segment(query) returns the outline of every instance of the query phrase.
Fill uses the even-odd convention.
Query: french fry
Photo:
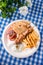
[[[32,47],[31,43],[28,36],[27,35],[27,40],[29,43],[30,47]]]
[[[33,33],[36,38],[36,40],[38,36],[36,32],[34,30]]]
[[[29,40],[31,41],[31,45],[35,46],[34,42],[31,37],[31,35],[29,35]]]
[[[34,33],[33,31],[32,33],[32,37],[33,35],[34,40],[37,40],[37,38],[35,34]]]
[[[36,36],[35,39],[36,43],[39,39],[39,36],[35,33],[37,32],[34,32],[34,36]]]
[[[37,32],[35,31],[34,30],[34,34],[37,35],[38,38]]]
[[[27,45],[29,49],[30,47],[30,45],[28,41],[27,40],[28,39],[23,40],[24,43],[25,41],[26,47]]]
[[[32,48],[29,46],[27,46],[22,49],[25,50],[27,48]]]
[[[36,31],[35,33],[34,31],[34,33],[36,36],[37,40],[39,40],[39,36]]]
[[[25,41],[26,47],[24,47],[24,49],[27,48],[31,48],[36,47],[37,44],[36,44],[39,38],[39,36],[38,36],[36,31],[31,32],[33,33],[28,34],[24,40],[23,39],[24,43]],[[28,45],[27,46],[27,44],[28,44]]]
[[[36,43],[36,40],[34,34],[31,34],[31,38],[33,39],[34,43]]]
[[[24,44],[28,44],[27,40],[25,39],[22,41],[26,43]]]
[[[24,41],[27,47],[28,45],[30,48],[30,45],[28,41],[27,40],[26,38]]]
[[[34,38],[31,34],[31,37],[34,42],[34,46],[36,46],[36,41],[38,41],[32,38]]]

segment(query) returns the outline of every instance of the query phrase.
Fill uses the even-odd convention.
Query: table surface
[[[14,13],[13,14],[10,18],[4,18],[0,17],[0,65],[43,65],[43,0],[32,0],[32,7],[27,9],[29,10],[27,11],[29,11],[27,15],[25,16],[24,16],[20,14],[18,8],[17,11]],[[25,19],[30,21],[35,24],[38,28],[40,32],[40,35],[41,39],[39,48],[36,53],[31,56],[27,58],[23,58],[21,59],[13,57],[10,55],[9,56],[9,52],[8,54],[6,50],[5,50],[3,45],[2,42],[1,37],[2,39],[2,34],[6,25],[7,25],[12,21],[17,20],[18,19]]]

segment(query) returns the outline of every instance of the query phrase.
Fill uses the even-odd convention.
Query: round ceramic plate
[[[9,26],[13,23],[19,21],[23,21],[21,20],[16,20],[10,23],[10,24],[5,27],[2,37],[2,39],[4,47],[9,54],[15,57],[20,58],[24,58],[28,57],[32,55],[36,52],[39,47],[40,43],[40,35],[39,31],[36,26],[32,23],[30,21],[31,26],[33,27],[36,32],[37,30],[37,32],[39,36],[39,41],[37,42],[37,46],[32,48],[33,49],[29,49],[29,48],[24,51],[18,52],[16,52],[10,49],[11,48],[6,45],[8,44],[7,40],[6,36],[5,36],[7,28],[9,28]],[[23,20],[26,21],[28,20]]]

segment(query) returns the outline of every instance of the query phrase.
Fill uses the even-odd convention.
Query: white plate
[[[24,50],[26,51],[18,52],[13,51],[9,48],[8,48],[7,44],[8,44],[5,34],[6,31],[9,26],[13,23],[19,21],[23,21],[21,20],[17,20],[13,22],[12,22],[8,25],[5,27],[2,37],[2,39],[4,47],[9,54],[15,57],[20,58],[24,58],[28,57],[32,55],[36,52],[39,47],[40,43],[40,40],[37,42],[37,47],[35,48]],[[40,35],[39,31],[36,26],[32,23],[30,21],[31,26],[33,27],[36,32],[37,30],[38,36],[39,34],[39,39],[40,39]],[[28,20],[23,20],[26,21]]]

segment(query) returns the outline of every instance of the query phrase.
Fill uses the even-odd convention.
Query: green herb
[[[2,17],[5,18],[7,16],[6,11],[3,11],[2,13]]]
[[[24,0],[22,2],[19,0],[0,0],[0,10],[2,10],[2,17],[6,17],[6,16],[10,17],[11,15],[16,9],[17,8],[22,7],[20,6],[24,6],[24,1]],[[16,6],[12,7],[13,2],[15,5],[18,4],[16,7],[14,7]],[[25,4],[27,6],[28,3]],[[10,12],[11,14],[9,14]]]

